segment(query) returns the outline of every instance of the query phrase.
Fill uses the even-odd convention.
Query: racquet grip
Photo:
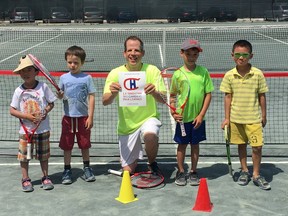
[[[58,92],[60,92],[62,94],[63,92],[63,98],[61,99],[65,100],[69,100],[68,99],[63,90],[59,89]]]
[[[27,143],[27,160],[30,160],[31,158],[31,143]]]
[[[227,142],[228,139],[228,127],[226,124],[224,127],[224,137]]]
[[[186,131],[185,130],[184,123],[182,122],[180,122],[180,125],[181,133],[183,137],[186,136]]]
[[[123,172],[110,169],[108,169],[108,173],[113,174],[119,176],[123,176]]]
[[[59,92],[63,93],[63,98],[62,99],[64,100],[68,100],[68,98],[65,94],[63,90],[59,89]]]
[[[68,100],[67,96],[64,94],[63,96],[63,100]]]

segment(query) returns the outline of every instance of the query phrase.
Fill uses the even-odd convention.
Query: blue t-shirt
[[[94,85],[93,80],[91,76],[82,72],[78,74],[71,74],[70,72],[66,74],[63,74],[60,78],[60,84],[59,82],[60,89],[64,91],[65,96],[68,100],[63,100],[64,108],[64,112],[65,116],[73,117],[77,117],[88,116],[88,103],[87,98],[89,94],[92,94],[96,92],[96,89]]]

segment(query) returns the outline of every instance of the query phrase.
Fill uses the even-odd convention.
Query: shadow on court
[[[100,152],[94,153],[95,149],[91,151],[91,164],[96,178],[95,182],[86,182],[81,179],[83,166],[81,157],[75,151],[76,156],[72,157],[72,171],[73,183],[69,185],[62,185],[61,181],[64,164],[60,153],[50,158],[49,173],[55,187],[52,191],[44,191],[41,187],[41,169],[38,161],[32,160],[29,169],[30,177],[34,186],[34,191],[30,193],[21,192],[21,171],[15,154],[5,154],[4,143],[1,149],[0,160],[1,195],[0,200],[0,216],[13,215],[32,215],[61,216],[80,215],[121,216],[150,215],[156,216],[195,215],[204,215],[205,213],[192,210],[197,197],[198,187],[188,185],[184,186],[178,186],[174,183],[177,170],[177,163],[172,149],[167,156],[160,154],[158,158],[159,166],[165,177],[165,185],[149,190],[133,188],[134,193],[139,200],[127,204],[123,204],[114,199],[119,196],[122,178],[108,173],[108,169],[120,170],[119,156],[102,157]],[[214,207],[209,215],[222,216],[240,215],[255,216],[287,215],[288,209],[288,193],[287,189],[288,181],[288,157],[264,157],[261,169],[261,173],[271,185],[272,189],[268,191],[261,190],[251,182],[246,186],[239,186],[228,173],[227,158],[220,156],[213,157],[201,156],[199,160],[198,169],[199,176],[207,179],[210,198]],[[232,157],[232,164],[235,176],[239,175],[240,165],[237,157]],[[147,160],[140,162],[137,171],[147,170]],[[185,168],[188,172],[191,166],[189,156],[186,160]],[[252,164],[248,157],[249,169],[252,173]],[[17,150],[17,143],[14,143],[15,153]],[[53,149],[54,155],[57,150]]]

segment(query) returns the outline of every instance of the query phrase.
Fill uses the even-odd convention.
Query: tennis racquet
[[[36,68],[40,71],[41,71],[41,72],[50,83],[55,87],[57,91],[61,91],[61,90],[58,85],[55,79],[51,74],[47,68],[33,55],[32,54],[28,54],[28,56],[33,63]]]
[[[230,131],[227,125],[225,125],[224,130],[224,136],[226,143],[226,148],[228,163],[229,174],[232,176],[233,176],[233,172],[231,160],[230,147]]]
[[[42,100],[39,94],[36,90],[28,89],[22,92],[19,98],[20,108],[21,113],[30,114],[34,116],[34,121],[32,122],[28,120],[24,119],[19,119],[22,127],[25,133],[25,136],[27,140],[27,159],[29,160],[33,157],[30,155],[33,155],[32,150],[32,144],[33,136],[36,131],[41,123],[43,116],[45,112],[42,103],[43,105]]]
[[[190,87],[189,80],[185,73],[180,68],[174,67],[169,67],[162,70],[161,74],[164,80],[165,91],[159,91],[162,98],[165,103],[173,112],[178,114],[183,115],[185,108],[186,105],[188,101],[190,92]],[[186,134],[184,124],[182,120],[178,123],[180,124],[181,132],[182,136],[186,136]],[[158,84],[158,89],[161,89],[161,80],[159,80],[157,86]]]
[[[147,171],[145,172],[133,173],[135,174],[131,175],[131,180],[132,186],[137,187],[135,188],[145,189],[152,188],[156,187],[160,185],[164,182],[164,177],[162,174],[158,173],[156,174],[151,172],[151,171]],[[107,172],[118,176],[123,176],[123,172],[110,169]]]

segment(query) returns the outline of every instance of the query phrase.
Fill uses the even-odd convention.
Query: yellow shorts
[[[231,122],[230,125],[230,130],[231,134],[230,141],[231,144],[249,144],[253,147],[263,146],[264,145],[263,138],[263,134],[262,125],[261,123],[253,124],[240,124]]]

